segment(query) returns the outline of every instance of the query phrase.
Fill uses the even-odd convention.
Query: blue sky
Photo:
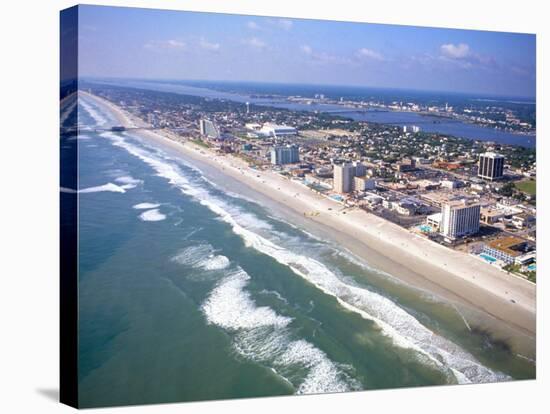
[[[80,6],[79,23],[79,68],[81,76],[154,78],[159,79],[192,79],[352,85],[461,92],[530,97],[535,95],[536,40],[535,35],[373,24],[278,18],[96,6]]]

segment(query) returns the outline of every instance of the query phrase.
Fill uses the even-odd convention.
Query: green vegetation
[[[515,187],[521,191],[526,193],[530,195],[535,195],[536,193],[536,180],[529,180],[527,181],[523,181],[515,183]]]
[[[516,264],[509,264],[505,266],[502,269],[510,273],[513,273],[517,275],[525,278],[530,281],[534,283],[536,283],[536,271],[521,271],[522,267],[520,265]]]
[[[196,144],[202,147],[206,148],[210,148],[210,147],[207,143],[200,139],[192,139],[191,141]]]

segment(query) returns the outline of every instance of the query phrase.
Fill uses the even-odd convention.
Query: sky
[[[524,97],[534,97],[536,89],[536,37],[530,34],[464,30],[282,18],[97,6],[79,6],[79,75],[86,77],[215,80],[343,85],[426,90]]]

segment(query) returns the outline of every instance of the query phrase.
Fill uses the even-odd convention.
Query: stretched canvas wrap
[[[514,381],[536,377],[535,321],[536,295],[536,166],[535,35],[361,23],[97,6],[76,6],[61,12],[60,147],[61,169],[61,402],[80,408],[302,394],[334,393],[393,388]]]

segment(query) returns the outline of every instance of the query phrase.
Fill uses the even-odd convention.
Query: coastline
[[[341,204],[313,192],[304,186],[271,172],[251,169],[244,161],[230,155],[221,155],[180,138],[166,131],[139,131],[139,135],[168,147],[185,156],[201,162],[234,179],[289,211],[319,228],[333,240],[357,256],[363,258],[371,265],[407,283],[481,311],[501,321],[529,337],[535,337],[536,313],[536,286],[527,281],[506,274],[488,264],[464,253],[455,251],[413,234],[402,228],[364,211],[356,209],[343,210]],[[79,91],[114,113],[121,125],[128,127],[148,126],[145,122],[129,114],[110,102],[96,96]],[[307,215],[315,210],[319,215]]]

